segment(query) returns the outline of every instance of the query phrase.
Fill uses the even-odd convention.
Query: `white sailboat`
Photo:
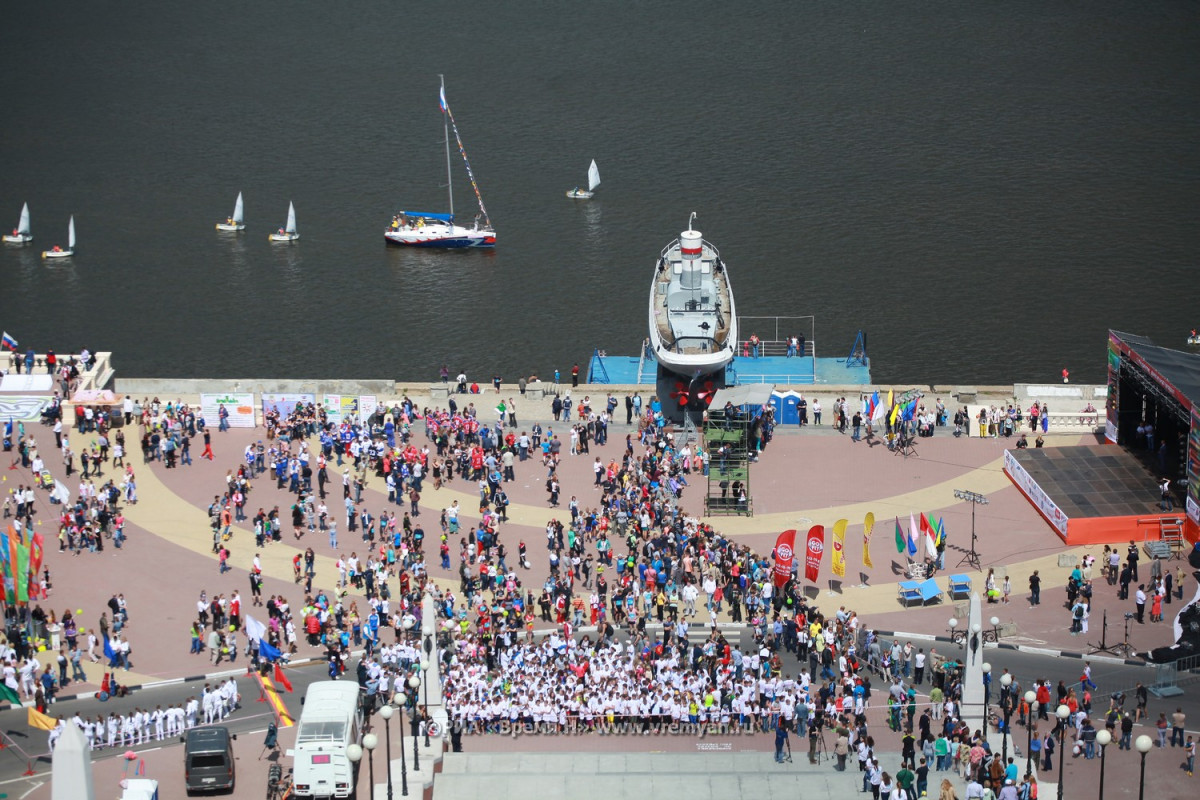
[[[296,218],[294,204],[289,201],[289,208],[286,226],[285,228],[280,228],[277,232],[269,234],[269,241],[276,242],[292,242],[300,238],[296,228]]]
[[[7,243],[25,245],[33,240],[30,228],[30,218],[28,204],[24,203],[17,228],[13,230],[12,234],[3,236],[3,241]]]
[[[76,236],[75,232],[74,219],[72,214],[69,223],[68,248],[64,249],[57,245],[51,250],[42,252],[43,259],[57,258],[61,258],[73,256],[76,243]]]
[[[595,188],[600,185],[600,177],[597,165],[593,158],[588,171],[588,189],[585,191],[578,186],[566,192],[567,198],[580,199],[591,199],[594,195]]]
[[[452,115],[446,101],[443,77],[438,101],[444,117],[444,126],[449,203],[449,213],[414,211],[403,211],[393,217],[392,223],[385,231],[385,242],[402,246],[445,249],[456,248],[490,248],[496,245],[496,233],[484,206],[481,195]],[[453,127],[457,145],[463,159],[467,174],[477,199],[479,211],[471,228],[454,224],[453,190],[449,140],[449,132]]]
[[[224,222],[215,224],[216,230],[228,232],[236,232],[244,230],[243,203],[242,193],[239,192],[235,204],[233,215]]]

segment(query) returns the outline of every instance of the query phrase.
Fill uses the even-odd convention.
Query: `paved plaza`
[[[755,516],[713,519],[714,528],[768,555],[780,530],[848,520],[846,579],[832,582],[828,557],[809,594],[826,614],[842,606],[856,611],[866,628],[945,637],[949,617],[966,615],[948,596],[922,607],[902,608],[896,596],[907,558],[895,550],[894,519],[907,528],[909,515],[925,513],[944,520],[949,543],[939,584],[951,573],[969,572],[977,592],[989,567],[1012,580],[1011,603],[985,604],[983,618],[999,617],[1003,645],[1085,654],[1100,637],[1101,612],[1108,611],[1110,644],[1124,637],[1123,613],[1132,609],[1097,574],[1090,633],[1071,635],[1064,591],[1070,567],[1059,566],[1063,556],[1099,555],[1100,547],[1068,550],[1001,471],[1002,455],[1012,440],[952,437],[950,427],[918,442],[917,455],[906,458],[891,453],[883,443],[854,442],[827,426],[780,430],[751,470]],[[245,610],[250,610],[248,570],[257,551],[265,573],[263,595],[284,595],[295,609],[303,603],[303,587],[293,582],[292,557],[309,546],[318,554],[314,588],[334,589],[336,556],[366,547],[340,524],[337,551],[320,532],[293,539],[287,512],[295,499],[264,476],[256,479],[246,505],[248,515],[278,505],[285,519],[283,540],[256,551],[250,522],[237,524],[230,546],[232,571],[219,574],[206,507],[225,487],[225,475],[239,465],[245,445],[266,438],[262,428],[213,433],[214,460],[196,458],[193,465],[164,470],[162,463],[143,464],[133,429],[127,431],[138,488],[138,503],[125,506],[128,542],[119,550],[106,541],[104,552],[60,553],[56,541],[55,510],[39,492],[37,525],[44,535],[53,588],[43,608],[82,610],[81,627],[96,628],[109,596],[123,592],[130,613],[131,671],[121,676],[126,684],[141,685],[244,666],[241,661],[213,666],[207,654],[189,655],[190,630],[198,595],[240,592]],[[592,459],[620,458],[629,426],[616,423],[605,446],[592,445],[591,455],[564,455],[558,471],[563,488],[563,509],[548,509],[540,459],[517,463],[515,482],[505,486],[512,503],[500,535],[514,556],[519,540],[528,544],[532,569],[521,576],[526,586],[539,587],[549,571],[544,530],[549,518],[567,516],[566,502],[574,495],[585,509],[594,503]],[[496,737],[467,737],[469,750],[647,750],[638,742],[594,737],[509,741]],[[459,478],[437,491],[427,479],[418,520],[435,537],[440,509],[458,499],[464,531],[478,519],[476,486]],[[1138,651],[1170,643],[1175,605],[1167,606],[1164,623],[1131,626],[1129,641]],[[976,509],[975,526],[982,573],[958,564],[971,545],[971,505],[954,500],[956,488],[985,494],[991,502]],[[1177,796],[1184,778],[1169,754],[1156,753],[1153,780],[1162,790],[1155,796]],[[570,427],[552,422],[547,401],[523,400],[512,386],[523,426],[535,420],[565,436]],[[50,470],[76,493],[78,474],[68,479],[53,452],[54,438],[48,428],[30,426]],[[386,508],[401,516],[408,506],[389,505],[381,478],[370,476],[362,505],[376,517]],[[694,472],[680,502],[689,513],[700,515],[704,479]],[[95,692],[104,671],[101,664],[85,664],[88,682],[67,686],[63,695]],[[870,545],[873,567],[862,566],[862,522],[868,511],[877,519]],[[340,512],[341,468],[330,462],[331,512]],[[3,489],[30,482],[32,475],[19,466],[2,471]],[[1042,604],[1035,608],[1028,603],[1028,577],[1036,569],[1042,577]],[[457,576],[429,560],[430,576],[457,593]],[[739,739],[737,747],[759,752],[773,748],[772,736]],[[696,753],[696,740],[654,741],[655,748]],[[1047,445],[1062,448],[1095,439],[1061,434],[1048,437]],[[1081,662],[1071,660],[1049,678],[1077,681]],[[253,778],[239,787],[238,796],[261,796],[262,783]],[[1067,770],[1086,783],[1092,771],[1081,761]],[[471,399],[488,411],[498,398],[491,393]],[[574,394],[603,398],[602,387],[579,387]],[[298,658],[319,656],[300,639]],[[94,438],[70,432],[73,448]],[[998,667],[1005,665],[1003,650],[987,655]],[[21,724],[7,711],[4,724],[19,731]],[[422,425],[413,432],[418,447],[426,441]],[[948,641],[923,645],[951,649]],[[103,479],[118,475],[108,466]],[[466,789],[453,797],[476,796]],[[1186,597],[1196,588],[1190,577]],[[1123,796],[1114,785],[1106,793]]]

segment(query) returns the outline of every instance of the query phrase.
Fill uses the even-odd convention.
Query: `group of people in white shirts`
[[[702,646],[702,653],[713,651],[712,668],[693,663],[691,646],[606,642],[576,641],[555,632],[538,642],[516,644],[493,655],[493,670],[488,669],[486,648],[473,636],[456,639],[456,652],[444,678],[450,721],[474,732],[495,731],[502,725],[534,725],[554,731],[587,730],[606,723],[661,724],[720,724],[762,729],[780,716],[790,721],[800,714],[807,720],[832,709],[818,709],[807,671],[793,677],[774,676],[759,652],[722,656],[724,645]]]
[[[126,714],[99,715],[93,720],[77,714],[68,719],[58,718],[58,726],[49,732],[49,746],[52,751],[67,724],[74,724],[83,732],[90,750],[119,747],[126,748],[180,735],[185,731],[200,724],[213,724],[221,721],[238,707],[240,698],[235,678],[231,677],[216,686],[206,684],[199,697],[193,696],[181,703],[163,708],[160,704],[152,710],[137,708]]]

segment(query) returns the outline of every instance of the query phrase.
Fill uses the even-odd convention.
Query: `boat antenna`
[[[454,214],[453,201],[452,178],[449,144],[449,129],[448,106],[445,101],[444,82],[444,74],[439,74],[441,84],[440,97],[444,123],[444,136],[447,170],[449,205],[449,212],[452,218]]]
[[[690,215],[689,220],[689,231],[693,229],[692,226],[694,220],[697,216],[697,213],[693,211]]]

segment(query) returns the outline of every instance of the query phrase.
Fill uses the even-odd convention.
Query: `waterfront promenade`
[[[1060,556],[1082,556],[1088,549],[1067,550],[1000,470],[1005,439],[954,438],[949,427],[918,443],[918,456],[905,459],[890,453],[882,443],[856,442],[826,426],[781,429],[751,473],[756,516],[713,519],[715,529],[768,554],[779,531],[848,519],[846,577],[832,594],[828,558],[823,562],[820,580],[808,590],[823,610],[854,609],[867,628],[945,637],[948,617],[966,618],[948,598],[921,608],[902,609],[895,593],[905,559],[895,552],[893,520],[922,512],[944,519],[949,537],[945,569],[939,576],[968,571],[979,591],[985,574],[956,566],[970,544],[971,508],[953,498],[955,488],[987,494],[990,504],[977,510],[976,527],[982,567],[1011,576],[1012,603],[985,606],[983,617],[998,616],[1006,645],[1085,653],[1088,641],[1098,641],[1101,610],[1117,621],[1129,607],[1098,580],[1091,635],[1071,636],[1062,599],[1069,568],[1059,567]],[[218,574],[205,507],[223,489],[226,472],[237,467],[245,445],[266,438],[262,428],[216,432],[212,419],[214,458],[167,471],[160,463],[144,464],[129,431],[139,502],[125,507],[128,540],[124,548],[73,556],[59,553],[52,534],[54,508],[38,495],[38,523],[47,538],[47,556],[54,587],[43,608],[83,610],[81,626],[94,629],[110,595],[123,592],[129,607],[133,668],[122,681],[137,685],[228,669],[227,662],[213,668],[207,655],[189,655],[189,630],[199,593],[241,593],[244,608],[251,611],[247,571],[256,552],[260,552],[265,575],[263,595],[283,594],[295,609],[303,603],[302,587],[292,581],[292,556],[308,546],[317,552],[316,588],[334,589],[336,557],[364,545],[340,525],[340,548],[332,550],[324,534],[309,534],[296,542],[285,523],[283,540],[255,551],[250,523],[235,524],[229,573]],[[621,405],[607,445],[593,447],[591,455],[562,456],[563,509],[548,509],[544,488],[545,472],[537,459],[517,464],[516,481],[505,486],[513,504],[500,536],[514,554],[518,540],[527,542],[533,569],[521,578],[537,589],[549,570],[543,528],[550,517],[563,517],[572,494],[587,508],[592,502],[592,458],[619,458],[627,430]],[[436,491],[427,480],[419,519],[435,537],[439,509],[458,499],[464,531],[478,519],[475,485],[458,479]],[[548,398],[521,397],[514,385],[470,397],[486,421],[498,399],[516,398],[520,428],[536,420],[562,436],[570,427],[552,422]],[[247,502],[247,514],[278,504],[286,519],[293,497],[259,477]],[[1169,643],[1171,610],[1165,624],[1134,626],[1129,640],[1138,650]],[[386,507],[400,515],[408,506],[388,505],[380,478],[368,477],[363,506],[375,516]],[[874,568],[862,568],[862,518],[869,510],[878,518],[870,546]],[[681,501],[686,511],[699,514],[703,480],[695,474]],[[1028,575],[1036,568],[1042,576],[1043,605],[1032,609],[1026,600]],[[94,691],[103,673],[101,665],[85,665],[88,683],[68,685],[63,694]],[[1095,438],[1051,430],[1047,446],[1068,446]],[[442,586],[458,591],[456,575],[430,560],[430,573]],[[581,386],[571,391],[574,400],[590,394],[594,406],[602,402],[606,387]],[[29,426],[44,454],[53,449],[53,436],[48,428]],[[332,511],[339,511],[341,470],[331,461]],[[27,471],[19,467],[3,471],[4,487],[31,481]],[[74,491],[79,479],[67,480],[57,458],[47,457],[48,467]],[[1056,678],[1077,679],[1079,662],[1070,661]],[[319,655],[301,639],[297,659]],[[73,448],[93,437],[70,433]],[[413,441],[424,443],[424,428],[417,424]],[[1110,643],[1121,635],[1116,623],[1109,631]],[[928,644],[947,652],[952,644]],[[1000,667],[1004,655],[989,656]],[[420,408],[427,398],[414,396]]]

